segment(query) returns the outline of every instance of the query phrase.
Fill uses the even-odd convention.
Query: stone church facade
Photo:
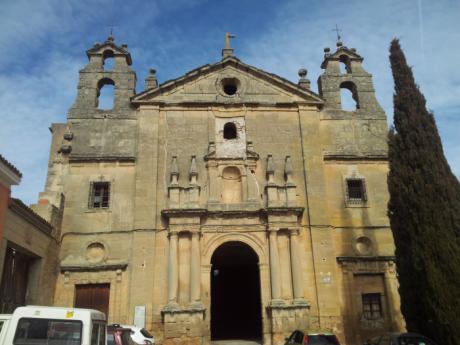
[[[109,321],[124,324],[141,324],[153,332],[159,344],[209,344],[213,339],[234,338],[256,338],[267,344],[279,345],[295,329],[329,329],[336,333],[344,344],[358,344],[374,334],[403,328],[394,261],[394,246],[386,210],[388,196],[386,182],[387,171],[386,116],[375,97],[371,76],[362,66],[363,57],[338,42],[336,52],[325,48],[318,94],[311,90],[306,70],[299,70],[300,81],[295,83],[246,64],[234,56],[232,49],[226,44],[219,62],[197,68],[176,79],[159,84],[153,69],[145,81],[145,91],[136,92],[136,75],[130,66],[132,62],[126,45],[117,45],[110,36],[104,44],[97,43],[87,51],[89,62],[81,71],[76,100],[69,110],[66,122],[51,125],[52,140],[47,181],[39,200],[63,208],[60,260],[54,303],[61,306],[91,306],[107,312]],[[98,108],[98,95],[107,84],[114,86],[114,107],[109,110]],[[341,110],[341,89],[352,93],[357,108],[352,111]],[[107,68],[107,60],[114,60],[113,68]]]

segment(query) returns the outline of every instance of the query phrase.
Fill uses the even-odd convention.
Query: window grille
[[[90,186],[89,204],[88,207],[91,208],[109,208],[110,190],[110,182],[92,182]]]
[[[368,293],[366,294],[362,294],[362,301],[363,315],[364,319],[371,320],[380,319],[383,315],[382,310],[381,297],[381,293]]]
[[[347,179],[346,181],[347,193],[347,201],[350,203],[362,203],[367,201],[364,179]]]

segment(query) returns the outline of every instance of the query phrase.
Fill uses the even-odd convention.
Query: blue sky
[[[393,37],[399,38],[430,109],[434,111],[448,160],[455,174],[460,177],[460,75],[458,64],[460,57],[460,0],[429,1],[425,0],[290,0],[286,1],[264,0],[73,0],[0,0],[0,45],[2,49],[0,56],[0,152],[23,172],[22,184],[13,188],[13,196],[21,198],[27,203],[35,203],[39,192],[43,190],[46,176],[50,141],[49,125],[54,122],[65,122],[67,112],[76,95],[78,72],[87,62],[85,51],[96,41],[102,42],[107,38],[110,26],[114,25],[115,43],[128,43],[138,80],[137,91],[142,91],[149,67],[155,68],[160,82],[183,75],[190,70],[207,63],[219,61],[225,31],[233,33],[237,36],[232,42],[236,56],[249,64],[297,82],[297,72],[300,67],[308,68],[313,90],[317,91],[316,81],[321,71],[319,67],[323,56],[323,47],[335,47],[334,25],[341,27],[344,44],[355,48],[365,58],[364,67],[373,75],[377,97],[392,122],[392,104],[393,84],[388,59],[388,46]]]

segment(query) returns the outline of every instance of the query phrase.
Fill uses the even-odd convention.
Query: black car
[[[295,330],[289,337],[285,339],[285,345],[307,345],[305,344],[312,345],[340,345],[340,344],[337,338],[333,333],[326,331],[305,331]]]
[[[375,337],[366,341],[363,345],[436,345],[436,343],[428,338],[422,335],[415,333],[389,333],[379,336]]]

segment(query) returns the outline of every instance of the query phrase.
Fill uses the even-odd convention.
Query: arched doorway
[[[251,247],[241,242],[233,241],[224,243],[216,249],[211,258],[212,267],[211,272],[211,340],[226,339],[262,339],[261,302],[258,257]]]

